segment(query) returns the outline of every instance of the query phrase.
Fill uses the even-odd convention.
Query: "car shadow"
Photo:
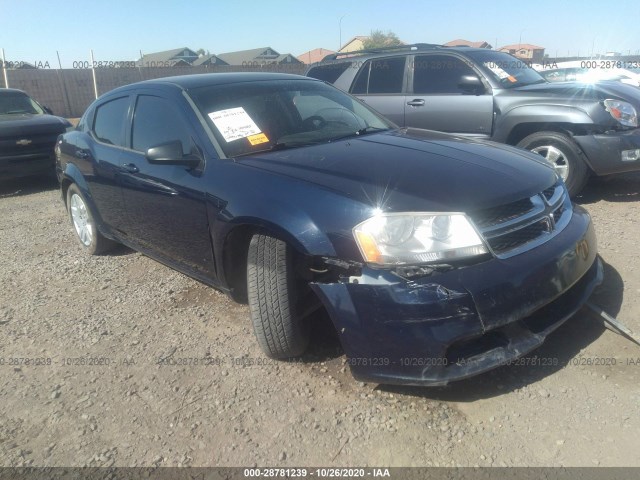
[[[132,254],[137,253],[136,251],[129,247],[119,243],[107,252],[104,255],[112,257],[117,257],[124,256]]]
[[[308,317],[311,325],[310,339],[310,343],[307,350],[300,360],[304,363],[315,363],[333,360],[338,358],[344,355],[344,351],[341,345],[338,334],[328,313],[324,308],[320,308]]]
[[[59,184],[57,180],[54,176],[43,175],[43,176],[24,177],[10,180],[0,181],[0,198],[23,196],[46,191],[50,191],[59,189]]]
[[[640,200],[640,172],[632,172],[628,173],[614,175],[603,177],[591,177],[587,185],[584,189],[574,200],[577,204],[590,204],[602,200],[613,202],[631,202]]]
[[[536,382],[558,371],[571,363],[580,351],[600,337],[606,329],[598,318],[585,306],[554,332],[548,336],[542,346],[522,358],[519,364],[504,366],[468,379],[455,382],[443,387],[419,387],[378,385],[376,389],[388,392],[434,400],[462,402],[472,402],[477,400],[499,396]],[[604,283],[590,296],[590,302],[602,307],[606,312],[615,317],[619,313],[623,299],[624,283],[618,272],[610,265],[604,263]]]

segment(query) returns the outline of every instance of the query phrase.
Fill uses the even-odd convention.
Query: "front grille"
[[[25,135],[0,139],[0,156],[9,156],[25,154],[44,153],[48,154],[53,153],[58,134],[59,133],[53,133],[55,134]],[[31,141],[26,145],[21,145],[16,142],[26,140]]]
[[[511,219],[516,218],[529,212],[533,207],[531,200],[527,198],[505,205],[487,209],[477,212],[474,218],[477,227],[482,228],[488,227]]]
[[[572,205],[565,187],[559,181],[557,184],[544,190],[537,195],[501,206],[485,209],[470,213],[470,217],[492,251],[498,258],[506,258],[526,251],[546,241],[564,228],[569,221],[572,213]]]
[[[542,192],[545,197],[547,200],[551,200],[556,190],[556,186],[554,186],[546,189]]]
[[[501,253],[520,246],[536,239],[546,233],[550,233],[549,222],[543,219],[533,224],[493,238],[488,239],[488,242],[493,251],[497,253]]]

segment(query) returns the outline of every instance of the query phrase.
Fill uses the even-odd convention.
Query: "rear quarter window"
[[[333,84],[347,69],[351,67],[352,62],[344,62],[340,63],[336,63],[321,65],[311,68],[307,74],[307,76]]]
[[[100,141],[107,144],[125,147],[125,128],[129,103],[129,97],[125,96],[109,101],[97,107],[94,119],[93,132],[96,138]]]

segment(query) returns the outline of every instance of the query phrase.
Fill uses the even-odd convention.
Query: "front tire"
[[[78,240],[84,251],[91,255],[98,255],[104,253],[113,247],[116,244],[102,235],[99,231],[93,214],[85,198],[76,184],[71,184],[67,191],[67,208],[71,223],[74,228]]]
[[[588,179],[589,170],[585,161],[583,153],[575,142],[568,136],[559,132],[549,131],[537,132],[526,137],[517,144],[517,146],[539,154],[545,158],[554,168],[558,174],[564,181],[571,197],[577,195],[584,187]]]
[[[301,356],[309,344],[309,326],[299,315],[299,303],[300,281],[295,274],[293,251],[284,241],[265,235],[254,235],[249,246],[247,268],[247,281],[249,306],[255,335],[262,350],[271,358],[282,359]]]

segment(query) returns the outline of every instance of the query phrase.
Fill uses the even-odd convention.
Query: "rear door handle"
[[[131,163],[124,163],[126,164],[122,164],[122,168],[128,172],[131,173],[138,173],[139,171],[139,169],[135,164]]]
[[[416,107],[425,105],[425,101],[421,99],[414,99],[414,100],[407,102],[407,105]]]

